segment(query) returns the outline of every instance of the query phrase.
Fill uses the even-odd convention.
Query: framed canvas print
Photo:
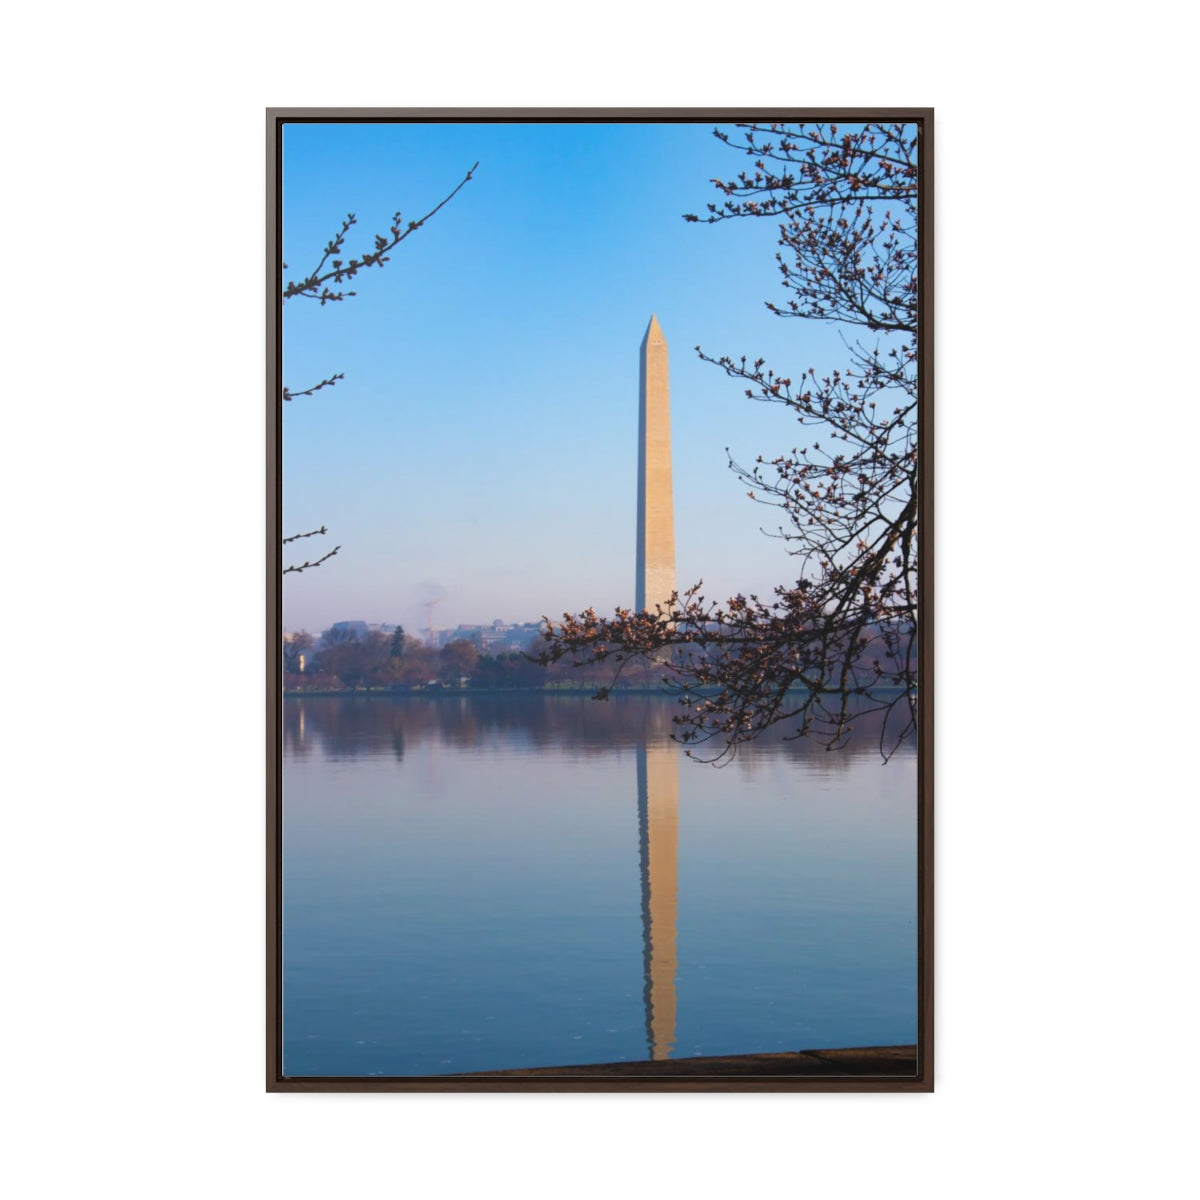
[[[270,1091],[932,1090],[932,109],[840,110],[268,110],[268,491],[267,1086]]]

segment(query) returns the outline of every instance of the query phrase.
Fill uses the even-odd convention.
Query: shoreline
[[[578,695],[595,696],[601,685],[596,684],[564,685],[553,684],[544,686],[479,688],[465,687],[417,688],[394,690],[386,688],[334,689],[314,689],[310,690],[282,689],[283,699],[324,698],[330,697],[371,699],[422,698],[455,698],[474,695]],[[622,697],[656,695],[678,699],[679,693],[672,688],[630,685],[610,688],[605,698],[609,700]],[[877,688],[876,693],[901,693],[903,688]],[[696,696],[711,694],[712,689],[697,688],[692,690]],[[802,688],[790,688],[789,692],[806,690]]]
[[[702,1056],[674,1059],[621,1061],[611,1063],[512,1069],[441,1076],[446,1079],[589,1077],[785,1076],[862,1078],[866,1077],[917,1078],[917,1048],[914,1044],[742,1055]]]
[[[549,695],[564,694],[594,696],[600,685],[578,685],[517,688],[419,688],[393,691],[386,689],[325,689],[301,690],[285,689],[282,694],[284,699],[297,699],[321,697],[388,699],[405,698],[455,698],[474,695]],[[610,690],[608,698],[633,695],[652,695],[675,696],[667,689],[630,687]]]

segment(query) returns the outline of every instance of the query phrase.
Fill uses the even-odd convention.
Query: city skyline
[[[358,216],[345,252],[360,252],[402,204],[406,220],[430,211],[478,160],[474,178],[379,270],[361,272],[346,303],[324,306],[294,300],[285,311],[285,384],[296,391],[340,371],[339,385],[288,403],[284,421],[284,533],[328,526],[323,548],[342,547],[329,563],[284,581],[284,628],[317,631],[345,618],[425,628],[425,606],[436,597],[440,627],[496,619],[523,622],[594,606],[600,613],[632,605],[637,466],[639,341],[653,312],[678,349],[673,357],[675,514],[678,585],[703,581],[710,595],[766,594],[789,575],[785,550],[760,531],[776,513],[753,504],[727,466],[725,447],[742,460],[790,446],[795,428],[786,411],[745,400],[737,384],[694,354],[697,342],[711,353],[766,354],[790,370],[839,362],[844,349],[823,330],[771,318],[763,306],[777,287],[771,222],[735,222],[714,230],[682,221],[715,195],[710,179],[742,169],[739,157],[711,136],[711,126],[335,126],[289,126],[285,137],[284,256],[295,278],[351,210]]]

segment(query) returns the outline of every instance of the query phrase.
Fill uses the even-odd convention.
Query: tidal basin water
[[[288,698],[284,711],[283,1068],[285,1076],[409,1076],[678,1057],[914,1043],[916,1039],[916,758],[910,746],[884,764],[868,727],[852,748],[832,753],[805,741],[765,740],[720,769],[687,760],[670,738],[674,701],[664,697],[624,697],[601,703],[584,696],[498,695]]]

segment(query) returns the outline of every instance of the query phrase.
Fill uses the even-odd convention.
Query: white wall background
[[[930,3],[671,11],[637,3],[476,5],[439,18],[390,3],[168,6],[119,2],[11,11],[6,72],[3,509],[5,758],[3,1067],[14,1196],[250,1196],[682,1195],[1162,1196],[1179,1194],[1191,1170],[1193,1065],[1196,787],[1188,693],[1194,597],[1196,154],[1186,93],[1195,18],[1159,0],[1128,9],[1018,1],[999,8]],[[263,109],[269,104],[934,104],[938,115],[938,1090],[933,1096],[266,1096],[262,1091]],[[971,659],[983,628],[1008,671],[981,676]]]

